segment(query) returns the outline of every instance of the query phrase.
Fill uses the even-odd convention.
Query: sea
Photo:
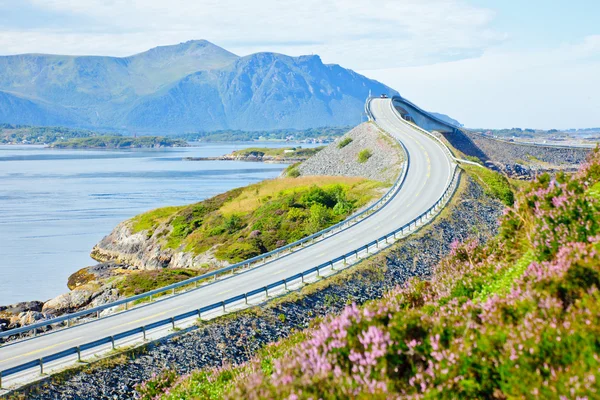
[[[287,165],[236,161],[183,161],[184,157],[214,157],[249,147],[288,147],[295,144],[277,142],[237,143],[194,143],[193,147],[175,148],[123,150],[61,150],[32,145],[0,145],[0,305],[33,300],[45,301],[69,290],[66,285],[69,275],[96,262],[88,256],[93,246],[106,235],[120,222],[145,211],[164,206],[191,204],[228,190],[278,176]],[[314,145],[302,144],[306,148]]]

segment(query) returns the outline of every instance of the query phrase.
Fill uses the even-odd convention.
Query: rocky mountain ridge
[[[291,57],[274,53],[259,53],[240,57],[207,41],[202,40],[160,47],[129,57],[63,56],[59,55],[29,54],[0,57],[0,122],[15,124],[52,125],[97,129],[113,129],[128,133],[159,133],[163,134],[234,129],[250,130],[355,125],[369,92],[395,94],[389,87],[340,66],[324,64],[318,56]]]

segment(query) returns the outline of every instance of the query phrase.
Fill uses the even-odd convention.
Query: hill
[[[389,87],[339,66],[323,64],[318,56],[291,57],[273,53],[261,53],[240,57],[207,41],[191,41],[177,45],[159,47],[128,57],[73,56],[29,54],[0,57],[0,123],[43,125],[62,125],[69,127],[118,130],[133,133],[145,132],[178,133],[232,129],[251,130],[355,125],[360,118],[368,92],[396,94]]]

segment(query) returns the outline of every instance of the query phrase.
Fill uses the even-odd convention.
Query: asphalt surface
[[[410,165],[404,185],[398,194],[385,207],[362,222],[322,241],[258,268],[238,274],[205,287],[144,306],[88,323],[0,347],[0,371],[77,346],[203,307],[265,286],[296,274],[352,251],[402,226],[424,212],[437,201],[444,192],[450,180],[453,166],[439,144],[426,135],[414,129],[400,118],[390,107],[390,99],[374,99],[371,103],[371,110],[377,124],[388,133],[402,141],[410,156]]]

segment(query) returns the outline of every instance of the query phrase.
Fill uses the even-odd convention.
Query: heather
[[[576,175],[543,175],[520,193],[501,219],[499,236],[483,245],[474,240],[453,244],[451,252],[437,267],[432,278],[426,281],[415,279],[361,308],[352,305],[304,334],[308,337],[273,360],[270,368],[263,367],[260,355],[243,366],[203,372],[205,376],[194,383],[188,379],[169,389],[174,395],[166,398],[195,398],[194,390],[201,385],[213,388],[215,382],[224,382],[219,395],[230,398],[264,399],[281,398],[291,399],[464,398],[598,398],[600,371],[600,292],[600,248],[598,183],[600,179],[600,154],[596,151]]]

